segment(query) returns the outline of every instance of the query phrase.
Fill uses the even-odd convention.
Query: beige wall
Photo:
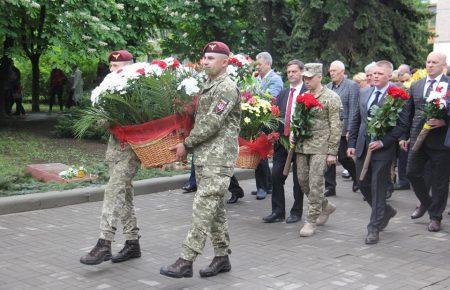
[[[442,52],[446,54],[448,62],[449,64],[450,56],[450,0],[438,0],[436,9],[437,11],[436,20],[436,36],[434,44],[434,50]]]

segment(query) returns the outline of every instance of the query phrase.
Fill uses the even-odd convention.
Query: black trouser
[[[397,166],[398,176],[397,181],[396,183],[400,186],[409,186],[409,180],[408,180],[406,175],[406,171],[408,156],[408,151],[405,151],[398,147],[397,152]]]
[[[58,86],[56,87],[52,87],[51,90],[49,102],[49,110],[52,111],[52,108],[55,101],[56,97],[58,98],[58,103],[62,112],[63,108],[63,86]]]
[[[238,181],[234,174],[231,178],[229,188],[228,186],[228,190],[233,194],[231,195],[243,195],[244,193],[243,189],[240,186]]]
[[[370,219],[370,221],[367,227],[368,231],[379,231],[380,224],[387,210],[393,210],[390,206],[386,204],[386,196],[388,181],[390,178],[391,166],[392,160],[376,160],[372,159],[364,180],[360,181],[360,189],[365,199],[372,208]],[[364,153],[360,158],[357,158],[356,165],[357,175],[360,176],[363,166],[367,150],[367,147]]]
[[[352,179],[356,181],[356,169],[354,160],[350,157],[347,156],[347,151],[348,147],[347,140],[345,136],[341,136],[338,153],[338,160],[341,164],[349,173]],[[325,179],[325,188],[334,192],[336,191],[336,165],[329,166],[324,175]]]
[[[256,169],[255,170],[255,175],[256,187],[257,189],[261,189],[267,192],[272,189],[272,182],[271,173],[269,165],[268,159],[263,159],[258,165]]]
[[[417,197],[423,206],[427,207],[430,219],[440,221],[446,206],[449,192],[450,158],[450,150],[433,150],[424,145],[416,153],[411,150],[408,159],[407,172],[407,176],[412,186]],[[429,195],[429,188],[426,181],[425,172],[426,165],[429,160],[428,168],[431,168],[431,198]]]
[[[287,177],[283,175],[283,171],[286,161],[288,153],[286,149],[282,146],[279,146],[275,149],[273,157],[272,178],[273,182],[272,203],[272,212],[280,215],[285,217],[285,191],[284,189],[285,181]],[[300,217],[302,216],[303,208],[303,193],[300,188],[297,175],[297,171],[296,158],[295,153],[292,160],[293,178],[293,189],[294,203],[291,209],[290,213],[297,215]]]
[[[24,108],[22,104],[22,98],[17,98],[14,100],[16,105],[16,110],[15,115],[25,115],[26,113]]]

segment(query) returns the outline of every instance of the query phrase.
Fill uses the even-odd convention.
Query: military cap
[[[133,55],[129,52],[126,50],[117,50],[119,51],[114,51],[109,55],[108,60],[110,62],[120,62],[129,61],[133,60]]]
[[[323,65],[320,63],[306,63],[304,67],[304,71],[303,75],[306,77],[312,77],[318,74],[322,74]]]
[[[203,52],[204,53],[215,53],[224,54],[228,56],[230,55],[230,50],[228,46],[224,43],[222,42],[214,41],[209,43],[204,47]]]

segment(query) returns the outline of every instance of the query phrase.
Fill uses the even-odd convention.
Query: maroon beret
[[[209,43],[204,47],[203,52],[204,53],[215,53],[224,54],[228,56],[230,55],[230,50],[228,46],[224,43],[222,42],[214,41]]]
[[[108,60],[110,62],[118,62],[129,61],[133,60],[133,55],[129,52],[126,50],[120,50],[118,51],[114,51],[109,55]]]

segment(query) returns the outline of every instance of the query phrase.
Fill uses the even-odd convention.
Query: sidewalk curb
[[[88,202],[94,202],[103,200],[104,186],[80,188],[70,190],[45,192],[16,196],[4,197],[0,198],[0,215],[45,209],[70,205]],[[180,189],[189,177],[189,174],[184,174],[168,177],[161,177],[136,181],[133,183],[135,195],[140,195]],[[238,180],[242,180],[254,178],[254,170],[242,169],[235,169],[235,175]]]

